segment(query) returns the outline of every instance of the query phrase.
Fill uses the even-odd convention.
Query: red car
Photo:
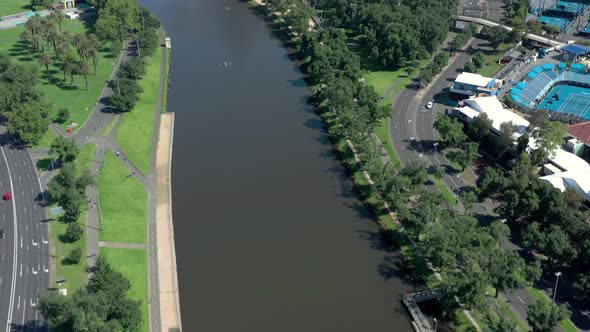
[[[11,200],[11,194],[10,192],[6,192],[3,196],[3,199],[6,201]]]

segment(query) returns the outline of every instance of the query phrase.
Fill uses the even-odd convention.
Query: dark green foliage
[[[120,272],[113,270],[102,254],[97,261],[94,273],[85,288],[77,290],[70,297],[65,297],[55,292],[48,292],[39,299],[39,310],[47,320],[50,328],[56,330],[76,332],[95,331],[126,331],[133,332],[137,331],[141,325],[141,319],[140,302],[128,299],[127,294],[130,288],[130,283]]]
[[[117,78],[113,84],[114,86],[114,94],[110,100],[110,104],[116,109],[121,112],[128,112],[134,109],[135,104],[139,99],[139,94],[143,91],[136,80],[129,79],[125,78]]]
[[[59,110],[56,117],[56,122],[62,124],[66,123],[69,119],[70,117],[70,113],[68,109],[67,108],[63,108]]]
[[[84,231],[82,227],[76,222],[72,222],[67,225],[66,231],[64,234],[64,239],[68,242],[75,242],[79,240],[82,236]]]
[[[493,27],[485,27],[482,31],[482,33],[487,39],[494,50],[497,50],[498,46],[503,43],[508,41],[509,37],[508,31],[501,26],[495,26]]]
[[[444,114],[438,113],[437,119],[434,123],[434,128],[438,131],[439,135],[439,139],[440,143],[444,146],[459,146],[465,141],[467,137],[463,131],[463,124],[459,121]]]
[[[145,75],[146,71],[145,61],[141,58],[132,58],[127,61],[120,66],[119,71],[119,77],[135,80],[139,80]]]
[[[542,301],[538,301],[528,307],[527,312],[527,320],[533,332],[552,332],[553,330],[559,323],[561,321],[569,316],[568,310],[562,305],[556,305]]]
[[[507,23],[512,26],[520,26],[524,25],[528,9],[531,4],[531,0],[512,0],[507,3],[507,7],[505,17]]]
[[[66,259],[69,264],[78,264],[80,261],[82,257],[83,253],[81,248],[79,247],[75,247],[68,255]]]
[[[74,139],[62,137],[57,137],[51,145],[50,154],[53,155],[57,155],[58,159],[63,163],[71,162],[71,161],[75,160],[79,153],[79,148],[76,143]]]
[[[157,49],[159,45],[159,38],[156,30],[152,29],[144,29],[139,32],[137,36],[137,40],[139,44],[140,52],[141,56],[150,56],[154,54]]]

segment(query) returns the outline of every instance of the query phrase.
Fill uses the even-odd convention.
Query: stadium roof
[[[587,47],[582,45],[572,44],[570,44],[560,49],[563,51],[574,54],[579,55],[583,54],[590,53],[590,48]]]
[[[465,84],[472,85],[479,87],[486,87],[488,84],[492,79],[492,78],[485,77],[479,74],[470,73],[466,72],[462,72],[455,80],[455,83]]]
[[[505,109],[496,96],[488,96],[482,97],[464,100],[466,107],[460,108],[460,111],[471,118],[474,118],[482,112],[487,114],[491,121],[494,129],[500,132],[500,127],[502,123],[512,121],[517,128],[517,130],[514,136],[518,137],[525,133],[529,123],[528,121],[512,111]]]
[[[579,140],[583,142],[588,145],[590,145],[590,121],[586,122],[580,123],[577,124],[571,125],[568,128],[568,132]]]
[[[590,177],[580,172],[572,171],[568,171],[566,172],[558,173],[542,177],[539,179],[549,182],[553,186],[563,192],[568,188],[573,188],[588,201],[590,201]]]

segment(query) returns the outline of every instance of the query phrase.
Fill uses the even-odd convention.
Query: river
[[[289,59],[287,52],[271,34],[264,21],[249,10],[247,3],[227,0],[140,0],[159,17],[172,39],[172,78],[168,109],[176,113],[173,164],[173,208],[183,331],[251,331],[255,332],[322,331],[412,331],[400,300],[402,291],[397,254],[385,248],[376,225],[357,197],[343,167],[334,156],[319,118],[306,103],[309,93],[301,74]]]

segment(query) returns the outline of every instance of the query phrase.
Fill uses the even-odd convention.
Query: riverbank
[[[161,114],[158,144],[156,156],[157,192],[157,199],[156,216],[158,267],[161,327],[161,331],[167,331],[173,328],[180,328],[181,326],[177,271],[172,210],[171,183],[171,175],[173,140],[174,130],[174,113]]]

